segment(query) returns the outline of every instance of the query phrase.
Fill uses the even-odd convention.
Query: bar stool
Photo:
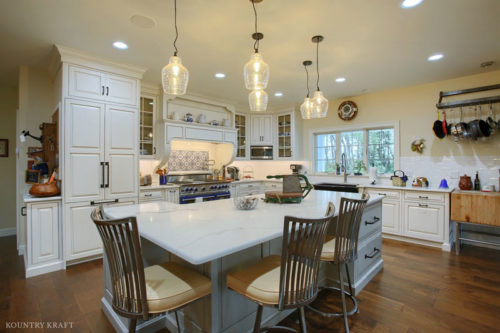
[[[227,287],[242,295],[258,304],[257,313],[253,332],[261,332],[261,325],[263,306],[271,306],[276,307],[280,310],[298,308],[301,331],[306,333],[306,325],[304,311],[304,307],[316,298],[318,290],[318,275],[321,253],[328,225],[333,219],[335,210],[333,203],[329,203],[329,213],[326,217],[318,219],[309,219],[285,216],[283,233],[282,256],[272,255],[265,258],[255,265],[238,271],[232,272],[227,275]],[[284,327],[273,327],[293,332],[296,332],[292,329]],[[268,330],[271,328],[263,328],[262,330]]]
[[[350,199],[342,197],[340,203],[340,208],[335,227],[334,235],[327,235],[321,256],[321,261],[332,264],[338,265],[338,277],[340,284],[340,288],[334,287],[323,287],[319,289],[327,289],[336,291],[340,291],[343,311],[342,313],[326,313],[314,308],[311,304],[306,307],[312,311],[326,317],[335,317],[344,316],[345,331],[349,332],[348,320],[347,317],[357,312],[358,308],[357,301],[353,293],[348,264],[354,262],[357,258],[357,248],[360,224],[364,209],[369,198],[369,194],[363,194],[362,199]],[[348,312],[346,310],[346,302],[345,298],[346,294],[350,298],[353,304],[353,309]],[[349,293],[344,290],[344,272],[347,277],[349,288]]]
[[[102,207],[98,207],[91,213],[91,217],[95,224],[102,238],[111,278],[113,299],[112,304],[114,311],[120,315],[131,319],[129,325],[129,332],[135,332],[137,319],[141,318],[147,320],[151,315],[165,313],[174,311],[179,333],[180,328],[177,310],[211,293],[211,280],[195,271],[175,263],[169,262],[144,268],[137,222],[135,216],[121,219],[108,219],[103,215]]]

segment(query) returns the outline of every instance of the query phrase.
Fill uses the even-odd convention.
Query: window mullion
[[[369,167],[368,162],[368,129],[365,128],[364,131],[363,139],[364,143],[363,160],[367,170],[364,171],[367,171]]]
[[[340,136],[340,132],[335,132],[336,144],[336,152],[335,161],[336,163],[340,163],[340,158],[341,150],[340,146],[341,146]]]

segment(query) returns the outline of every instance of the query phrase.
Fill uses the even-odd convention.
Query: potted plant
[[[341,165],[339,163],[335,163],[336,171],[336,175],[340,175],[341,173]]]
[[[363,161],[362,160],[358,160],[355,164],[354,171],[354,175],[362,175],[364,170],[366,170],[366,168]]]

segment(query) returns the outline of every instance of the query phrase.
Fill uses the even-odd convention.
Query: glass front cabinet
[[[148,95],[142,94],[140,100],[140,121],[139,152],[140,158],[144,159],[149,158],[154,158],[156,153],[155,140],[154,126],[156,113],[157,104],[157,100],[156,96],[152,95]]]
[[[247,144],[246,146],[247,138],[247,122],[248,116],[241,114],[235,114],[235,126],[238,131],[237,136],[237,140],[236,159],[245,159],[248,157],[247,150]]]
[[[292,159],[294,156],[294,120],[293,113],[284,113],[277,115],[277,120],[276,124],[277,128],[277,138],[276,155],[277,159]]]

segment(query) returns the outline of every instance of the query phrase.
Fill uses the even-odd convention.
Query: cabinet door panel
[[[105,121],[106,125],[106,136],[105,161],[109,163],[106,172],[106,182],[109,186],[106,187],[105,194],[105,199],[113,199],[138,195],[138,186],[137,182],[138,176],[138,125],[137,110],[132,108],[107,105]]]
[[[252,116],[251,121],[252,126],[251,127],[251,143],[253,144],[257,144],[257,145],[262,143],[261,140],[261,134],[260,117]]]
[[[93,99],[104,100],[104,95],[103,91],[104,83],[104,76],[100,72],[76,66],[70,65],[69,68],[69,96],[89,98]]]
[[[401,234],[400,225],[400,201],[391,201],[384,198],[382,206],[382,230],[384,233],[395,234]]]
[[[137,80],[120,76],[112,75],[107,73],[106,88],[106,101],[108,102],[125,104],[132,105],[137,105],[138,101],[138,95],[137,97],[138,87]]]
[[[66,225],[67,235],[66,239],[67,243],[67,260],[74,260],[100,254],[102,253],[102,243],[96,227],[91,219],[90,215],[95,206],[85,205],[68,205],[67,221],[67,227]]]
[[[444,209],[442,205],[435,205],[407,202],[405,205],[405,215],[404,219],[405,225],[405,235],[425,240],[442,242],[444,238]]]
[[[85,102],[73,100],[67,100],[65,107],[64,127],[65,133],[65,156],[64,173],[65,201],[70,202],[86,200],[98,200],[102,198],[103,192],[101,185],[103,183],[101,162],[104,161],[104,105],[99,103]]]
[[[265,116],[261,118],[262,137],[263,135],[262,142],[262,143],[271,145],[273,144],[272,135],[272,117],[270,116]]]
[[[32,264],[35,264],[44,262],[59,258],[59,225],[58,227],[59,214],[58,203],[45,203],[43,204],[34,204],[31,208],[31,217],[30,221],[31,225],[31,247],[32,251],[31,256],[32,260]]]

